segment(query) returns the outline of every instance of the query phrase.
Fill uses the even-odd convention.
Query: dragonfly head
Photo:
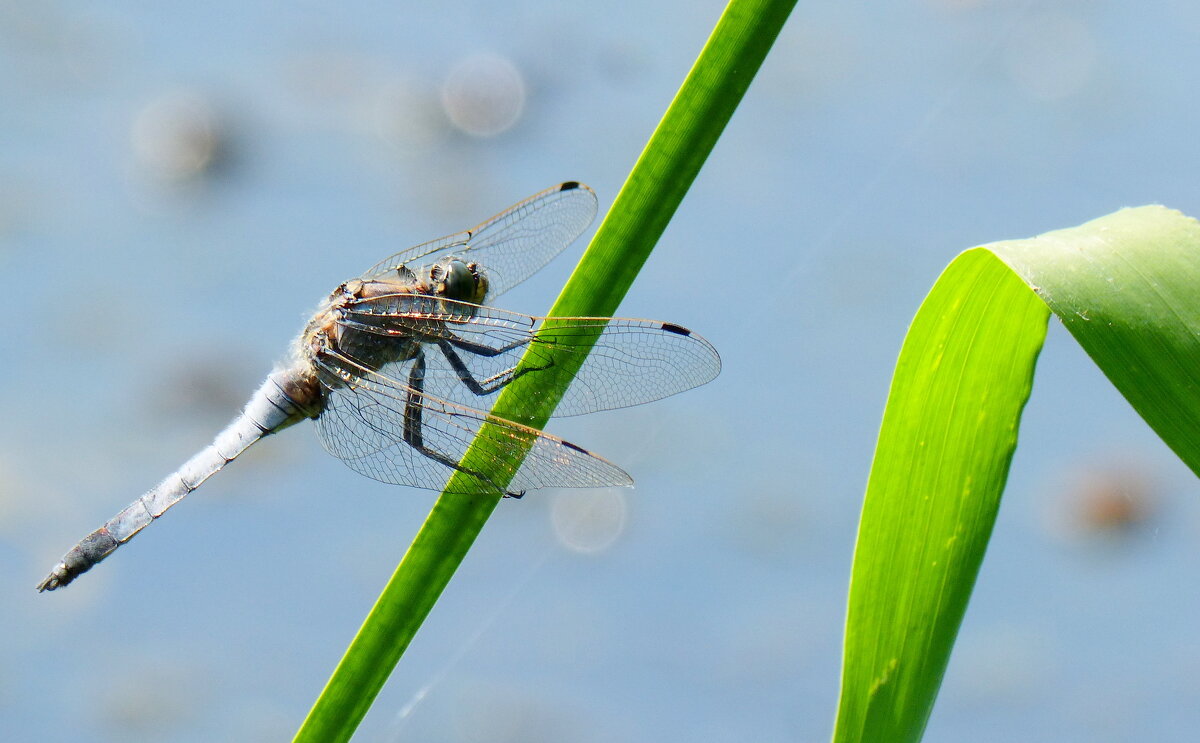
[[[429,283],[435,294],[449,299],[476,304],[482,304],[488,289],[488,280],[477,263],[465,261],[459,258],[449,257],[430,266],[429,271]]]

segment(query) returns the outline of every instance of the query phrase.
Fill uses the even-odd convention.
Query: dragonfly
[[[620,467],[585,449],[539,429],[488,412],[501,391],[511,389],[521,405],[535,405],[558,368],[579,365],[552,415],[570,416],[643,404],[705,384],[720,373],[721,359],[709,341],[677,324],[637,319],[581,317],[548,319],[499,309],[486,304],[543,267],[588,229],[597,211],[597,195],[581,182],[565,182],[524,200],[470,230],[427,242],[391,256],[332,291],[239,415],[207,447],[72,548],[37,587],[40,592],[60,588],[92,568],[262,438],[311,419],[325,449],[359,473],[382,482],[461,494],[520,497],[533,488],[630,486],[633,479]],[[478,436],[484,443],[483,465],[467,464],[463,457]]]

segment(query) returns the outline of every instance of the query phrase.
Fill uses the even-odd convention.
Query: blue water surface
[[[723,8],[720,2],[247,4],[7,3],[0,11],[0,313],[5,319],[5,421],[0,438],[0,718],[6,740],[282,741],[292,735],[427,513],[435,494],[371,482],[324,454],[309,426],[266,440],[75,586],[42,596],[32,589],[63,551],[207,443],[266,374],[323,294],[393,251],[467,226],[562,179],[590,183],[606,210]],[[620,312],[673,321],[700,331],[720,349],[726,367],[712,385],[650,406],[554,423],[552,430],[627,467],[638,487],[617,494],[537,493],[500,507],[372,708],[357,741],[820,741],[829,738],[836,701],[845,598],[858,511],[893,362],[915,307],[954,254],[977,244],[1073,225],[1129,205],[1159,203],[1200,214],[1200,9],[1182,0],[1130,4],[931,0],[800,4]],[[934,741],[1187,741],[1200,722],[1194,574],[1200,561],[1198,485],[1052,320],[1003,508],[926,740]],[[516,120],[481,135],[466,133],[444,83],[461,70],[515,70],[476,87],[478,106],[518,105]],[[548,309],[582,244],[504,298],[504,307],[536,314]],[[571,529],[598,512],[599,542],[573,542]],[[1131,505],[1115,528],[1102,505]]]

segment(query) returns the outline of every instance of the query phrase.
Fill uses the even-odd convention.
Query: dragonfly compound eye
[[[450,299],[478,304],[483,301],[486,292],[487,282],[479,271],[477,266],[458,260],[452,260],[446,264],[444,277],[441,283],[441,295]]]

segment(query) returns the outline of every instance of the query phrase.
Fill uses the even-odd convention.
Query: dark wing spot
[[[670,323],[664,323],[660,326],[664,331],[690,337],[691,333],[688,329],[678,325]]]
[[[572,190],[576,189],[580,187],[580,183],[576,181],[569,181],[561,184],[560,187],[560,191],[565,191]]]
[[[587,455],[592,455],[589,451],[568,441],[563,440],[562,443],[565,446],[571,449]]]

